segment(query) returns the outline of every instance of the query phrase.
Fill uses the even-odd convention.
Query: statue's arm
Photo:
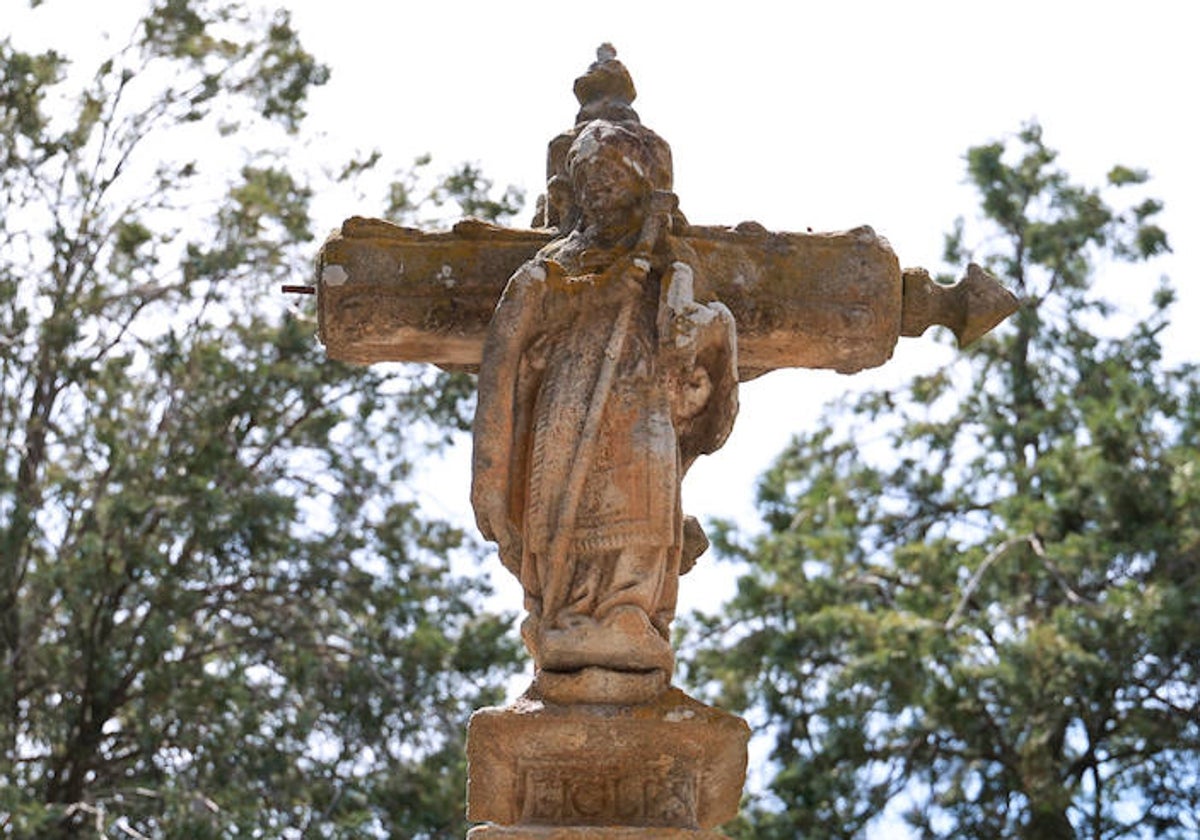
[[[703,439],[696,442],[698,451],[705,453],[713,452],[722,446],[732,430],[738,409],[737,386],[736,326],[732,313],[723,303],[715,301],[707,304],[697,304],[706,310],[706,317],[702,319],[695,337],[694,375],[707,379],[707,397],[699,414],[703,417]]]
[[[537,265],[526,263],[509,281],[493,316],[485,342],[478,383],[478,397],[474,428],[473,473],[471,498],[478,526],[484,537],[500,544],[502,561],[511,568],[513,563],[519,563],[519,525],[510,519],[515,459],[521,457],[514,447],[515,429],[521,407],[518,403],[516,391],[522,356],[532,334],[540,304],[544,273]]]
[[[709,327],[710,333],[708,340],[714,348],[713,359],[713,368],[709,373],[718,384],[714,396],[721,401],[723,421],[721,425],[720,440],[715,442],[714,449],[721,446],[731,431],[737,412],[737,391],[738,375],[736,323],[733,314],[726,305],[720,302],[714,302],[706,305],[715,311],[715,316]]]
[[[690,266],[676,262],[671,268],[670,280],[663,298],[659,324],[663,335],[665,357],[674,369],[672,403],[686,465],[699,454],[715,451],[723,444],[732,429],[737,410],[737,346],[735,321],[729,309],[721,302],[699,303],[693,299],[693,279]]]

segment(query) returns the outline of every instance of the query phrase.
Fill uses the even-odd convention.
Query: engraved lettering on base
[[[665,771],[650,763],[633,770],[628,764],[580,762],[575,755],[520,761],[518,786],[520,822],[524,824],[559,825],[592,825],[606,823],[630,825],[692,827],[697,824],[698,773],[695,767],[673,767]]]

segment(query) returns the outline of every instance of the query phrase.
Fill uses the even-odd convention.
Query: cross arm
[[[779,367],[831,368],[847,374],[886,362],[900,335],[916,336],[935,323],[952,327],[962,345],[982,335],[1014,311],[1018,301],[983,270],[973,266],[964,282],[948,288],[933,282],[922,269],[902,271],[888,243],[867,227],[836,233],[773,233],[752,222],[734,228],[690,226],[668,238],[669,259],[685,261],[694,271],[696,300],[723,302],[733,313],[738,329],[739,376],[744,380]],[[369,219],[351,218],[324,243],[317,261],[319,331],[330,357],[352,362],[423,361],[449,368],[476,370],[492,313],[509,277],[554,237],[554,231],[508,229],[468,219],[447,232],[428,233]]]
[[[398,226],[380,220],[352,217],[327,239],[316,258],[319,335],[331,357],[348,362],[417,361],[434,363],[444,367],[474,369],[479,365],[483,340],[498,299],[510,275],[554,237],[550,231],[513,230],[471,220],[460,222],[449,232],[432,233]]]

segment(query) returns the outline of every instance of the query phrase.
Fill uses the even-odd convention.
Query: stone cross
[[[657,837],[712,837],[711,827],[735,815],[745,767],[746,724],[669,688],[675,660],[669,641],[679,579],[708,545],[699,524],[680,510],[680,484],[693,459],[721,447],[737,415],[737,383],[780,367],[830,368],[847,374],[887,362],[899,337],[920,335],[930,324],[948,325],[963,344],[983,335],[1016,308],[1015,298],[975,265],[955,287],[936,284],[924,270],[902,270],[889,245],[866,226],[840,233],[773,233],[752,222],[731,228],[691,226],[677,207],[668,144],[638,120],[631,77],[607,44],[574,89],[581,106],[575,125],[549,143],[547,189],[532,230],[512,230],[468,219],[447,232],[428,233],[361,218],[350,219],[324,244],[318,259],[317,291],[321,339],[332,357],[354,362],[419,361],[479,372],[472,501],[481,532],[499,545],[501,562],[523,583],[527,613],[521,632],[535,663],[535,682],[513,708],[477,712],[471,723],[469,817],[482,822],[471,837],[615,838],[634,825]]]

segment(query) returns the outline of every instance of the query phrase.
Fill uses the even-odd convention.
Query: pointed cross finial
[[[906,269],[903,273],[903,297],[902,320],[900,334],[907,337],[920,336],[929,326],[938,325],[949,327],[955,335],[960,348],[970,345],[1015,312],[1020,305],[1020,301],[983,268],[971,262],[965,276],[953,285],[944,285],[935,281],[925,269]]]

